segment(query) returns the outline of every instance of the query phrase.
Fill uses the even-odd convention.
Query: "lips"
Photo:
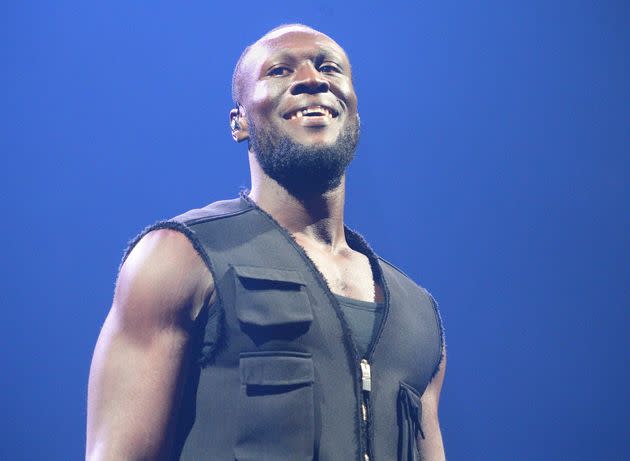
[[[288,120],[305,117],[323,117],[334,118],[338,116],[338,112],[334,109],[327,106],[321,105],[311,105],[309,106],[303,107],[287,112],[283,117]]]

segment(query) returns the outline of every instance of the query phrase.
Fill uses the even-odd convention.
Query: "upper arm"
[[[88,391],[88,412],[86,457],[95,460],[165,459],[169,448],[169,434],[176,412],[187,360],[187,352],[195,316],[213,291],[212,277],[201,259],[185,236],[178,231],[163,229],[151,232],[144,236],[128,256],[119,273],[112,306],[100,333],[95,349],[90,372]]]
[[[442,348],[443,352],[438,370],[421,397],[422,408],[421,423],[425,438],[420,440],[420,448],[424,459],[432,461],[440,461],[445,459],[444,450],[439,421],[438,411],[440,395],[446,369],[446,349],[443,343]]]

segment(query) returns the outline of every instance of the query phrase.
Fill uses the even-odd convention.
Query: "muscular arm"
[[[438,412],[439,400],[446,367],[446,349],[440,363],[438,372],[427,387],[421,398],[422,406],[421,424],[426,439],[420,439],[420,445],[421,459],[425,461],[441,461],[445,460],[445,455],[439,422]]]
[[[186,237],[179,232],[162,228],[145,235],[128,256],[119,273],[113,303],[99,336],[94,353],[89,376],[86,460],[94,461],[161,460],[167,458],[170,447],[172,427],[177,411],[188,355],[188,348],[194,319],[214,290],[210,273]]]

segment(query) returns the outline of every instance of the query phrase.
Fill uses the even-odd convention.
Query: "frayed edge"
[[[444,359],[446,346],[445,339],[445,332],[442,319],[436,299],[432,295],[427,289],[414,282],[412,278],[397,266],[381,257],[379,258],[412,282],[422,290],[428,297],[431,302],[433,309],[439,334],[440,347],[438,356],[436,360],[436,364],[432,372],[430,379],[431,380],[436,376],[439,371]]]
[[[118,268],[118,272],[120,272],[121,268],[131,252],[143,237],[153,230],[166,229],[170,229],[179,231],[188,237],[196,251],[203,257],[203,251],[200,246],[193,233],[188,227],[183,224],[176,221],[162,220],[148,226],[144,228],[141,232],[131,239],[129,240]]]
[[[379,263],[380,257],[376,254],[367,241],[361,234],[345,225],[345,234],[348,245],[352,248],[366,255],[368,258],[374,278],[382,287],[385,304],[384,314],[375,337],[374,343],[369,351],[370,356],[380,341],[385,324],[388,318],[391,298],[389,289],[385,275]]]
[[[437,363],[432,373],[431,378],[432,379],[437,375],[444,360],[445,356],[446,343],[445,338],[445,332],[442,319],[438,305],[436,300],[429,291],[424,288],[422,288],[428,296],[432,304],[438,327],[440,343],[439,357],[438,358]]]
[[[345,225],[345,234],[348,245],[352,248],[366,255],[370,263],[373,275],[376,281],[380,282],[383,292],[385,303],[384,313],[376,334],[372,345],[367,354],[368,358],[371,359],[373,353],[381,339],[384,328],[389,315],[391,296],[385,275],[379,263],[380,259],[362,235]],[[367,429],[370,440],[374,440],[374,424],[368,424]]]
[[[340,322],[342,331],[342,339],[346,347],[346,354],[350,367],[355,369],[356,380],[357,384],[361,382],[360,370],[356,366],[357,360],[360,356],[352,340],[350,328],[342,314],[341,309],[337,300],[329,287],[323,274],[303,249],[283,226],[280,225],[271,215],[261,208],[247,195],[241,191],[241,197],[256,210],[273,223],[281,234],[293,245],[304,261],[309,269],[319,275],[318,283],[326,294]],[[359,432],[355,431],[356,442],[358,449],[357,454],[359,457],[362,450],[361,433],[364,429],[365,423],[360,415],[361,410],[358,406],[356,409],[356,415],[360,423],[360,427]]]
[[[222,343],[223,329],[222,297],[215,282],[215,288],[217,295],[214,306],[208,306],[209,298],[201,309],[206,312],[206,316],[199,314],[195,322],[198,328],[203,328],[203,331],[198,333],[201,335],[200,356],[196,360],[197,364],[204,368],[212,363],[215,354]],[[161,220],[144,228],[140,233],[133,238],[129,240],[118,268],[118,274],[129,255],[142,238],[152,231],[162,229],[169,229],[181,232],[186,236],[210,272],[216,282],[216,276],[211,263],[202,245],[196,235],[186,224],[171,220]],[[205,342],[205,323],[218,314],[219,314],[217,332],[217,339],[212,343]]]

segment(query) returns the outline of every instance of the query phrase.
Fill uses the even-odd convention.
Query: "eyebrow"
[[[333,48],[322,45],[314,56],[315,62],[320,62],[329,59],[333,60],[342,70],[346,69],[344,62],[343,56]],[[277,53],[271,54],[264,62],[263,68],[267,69],[271,63],[275,63],[279,61],[294,62],[296,59],[296,55],[284,50]]]

